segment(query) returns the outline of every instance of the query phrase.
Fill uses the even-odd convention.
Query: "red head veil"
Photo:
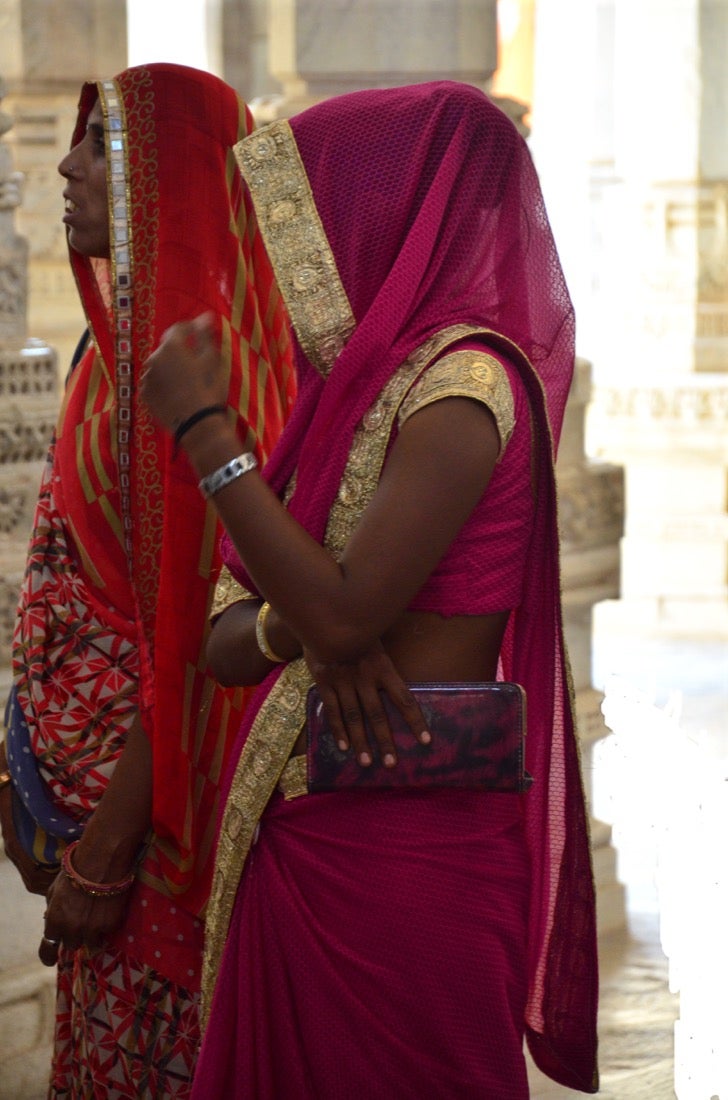
[[[239,412],[240,431],[262,460],[268,456],[288,414],[294,395],[287,320],[251,207],[236,169],[231,147],[252,130],[251,115],[231,88],[207,73],[165,63],[128,69],[113,80],[84,85],[73,143],[83,135],[90,109],[99,97],[104,114],[111,232],[111,261],[84,258],[71,250],[71,260],[101,369],[101,393],[71,391],[65,416],[79,424],[76,447],[61,440],[58,456],[75,538],[94,568],[90,578],[101,604],[113,604],[132,619],[140,656],[140,706],[143,723],[154,750],[154,821],[162,880],[192,911],[204,904],[208,888],[219,779],[228,736],[239,724],[241,694],[224,693],[206,672],[204,652],[209,604],[219,568],[218,529],[214,510],[201,499],[191,467],[183,456],[174,457],[169,439],[154,426],[138,395],[138,371],[170,324],[212,310],[222,321],[222,345],[230,373],[229,404]],[[88,498],[80,463],[119,488],[111,510],[101,513]],[[110,438],[98,437],[92,414],[99,401],[114,409]]]
[[[530,917],[528,1039],[537,1062],[550,1075],[571,1087],[593,1092],[596,1085],[596,949],[591,865],[561,617],[553,462],[574,365],[574,317],[529,150],[508,118],[472,86],[445,82],[360,92],[322,102],[286,123],[276,123],[248,139],[241,163],[295,331],[300,398],[265,473],[278,491],[296,470],[296,487],[289,510],[319,540],[340,483],[356,425],[395,370],[432,334],[461,323],[489,330],[484,340],[510,357],[522,373],[531,398],[536,441],[536,512],[523,603],[511,616],[502,652],[502,675],[525,685],[530,709],[526,764],[537,780],[526,799],[527,829],[533,869]],[[295,189],[284,172],[279,194],[260,184],[275,149],[284,146],[289,124],[308,186]],[[330,250],[315,247],[315,235],[300,231],[301,251],[295,260],[278,249],[283,227],[299,220],[311,195]],[[326,293],[332,263],[340,280],[338,296]],[[235,570],[235,553],[226,541],[225,556]],[[278,672],[263,684],[259,699],[267,693]]]

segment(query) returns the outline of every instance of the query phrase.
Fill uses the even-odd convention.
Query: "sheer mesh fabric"
[[[548,395],[548,411],[555,442],[558,438],[573,365],[574,318],[530,153],[509,120],[472,86],[444,83],[341,96],[302,113],[291,123],[324,227],[358,326],[325,385],[317,378],[307,389],[271,465],[271,478],[277,485],[298,458],[298,512],[310,480],[317,514],[326,515],[350,446],[353,428],[389,376],[428,335],[458,322],[480,323],[518,344],[537,369]],[[298,370],[307,383],[312,369],[299,353]],[[322,452],[326,452],[326,477],[321,477]],[[298,454],[304,433],[307,447]]]
[[[296,344],[299,395],[295,409],[264,473],[275,489],[281,490],[296,470],[296,489],[289,510],[313,536],[321,540],[351,445],[354,428],[390,376],[427,337],[454,324],[469,323],[491,330],[485,341],[517,367],[527,391],[533,416],[534,476],[533,531],[524,570],[522,603],[511,615],[501,656],[501,676],[524,684],[528,699],[527,767],[537,779],[524,804],[531,865],[526,1030],[533,1055],[543,1071],[569,1087],[595,1092],[597,975],[593,881],[561,615],[554,459],[574,364],[574,316],[528,147],[505,116],[481,93],[470,86],[443,82],[403,88],[361,92],[323,102],[291,120],[291,127],[336,264],[356,320],[356,328],[324,381]],[[241,565],[228,542],[224,554],[233,571]],[[258,691],[257,701],[264,699],[276,677],[275,671]],[[258,706],[255,701],[244,719],[243,738]],[[295,328],[296,301],[286,301]]]

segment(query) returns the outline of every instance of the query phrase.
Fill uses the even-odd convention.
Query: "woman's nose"
[[[78,174],[78,157],[73,155],[77,152],[73,149],[61,159],[58,165],[58,171],[61,176],[65,178],[69,178]]]

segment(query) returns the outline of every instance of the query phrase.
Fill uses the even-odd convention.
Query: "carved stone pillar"
[[[435,79],[456,79],[486,88],[497,63],[496,0],[431,0],[426,5],[417,0],[372,0],[365,4],[341,4],[339,0],[268,0],[269,71],[282,87],[282,95],[267,97],[253,107],[261,122],[287,116],[330,96],[362,88],[394,86]]]
[[[41,340],[27,338],[26,325],[27,288],[27,242],[14,231],[14,212],[20,201],[21,175],[11,169],[11,155],[7,145],[0,143],[0,666],[6,668],[9,661],[9,645],[33,510],[37,494],[41,466],[58,409],[58,385],[55,353]],[[9,116],[0,112],[0,138],[12,125]],[[0,84],[0,99],[5,92]]]
[[[656,0],[616,0],[613,60],[615,95],[612,182],[600,189],[601,263],[599,295],[602,324],[590,436],[601,456],[619,458],[626,465],[627,519],[622,545],[622,598],[598,609],[598,630],[618,636],[728,638],[728,512],[725,487],[728,476],[728,134],[725,123],[728,100],[728,0],[673,0],[667,7]],[[657,108],[647,117],[635,108],[636,99],[646,92]]]
[[[11,119],[0,111],[0,698],[4,706],[9,680],[10,644],[32,517],[43,460],[57,412],[58,390],[55,353],[42,341],[26,337],[27,243],[14,232],[14,213],[20,201],[20,174],[12,170],[10,150],[2,139],[11,126]],[[48,1048],[51,1033],[54,973],[43,968],[35,956],[42,927],[43,898],[26,894],[17,873],[2,854],[0,860],[0,1005],[0,1095],[11,1097],[39,1096],[48,1072]],[[0,81],[0,100],[5,92]]]
[[[567,406],[557,466],[560,520],[563,606],[566,637],[572,670],[582,761],[582,772],[589,804],[592,799],[593,747],[608,734],[601,710],[603,695],[592,688],[592,614],[595,603],[619,594],[619,547],[623,518],[623,470],[619,467],[586,459],[584,447],[585,418],[591,395],[591,363],[577,358],[575,377]],[[617,879],[615,851],[611,843],[611,827],[591,816],[590,821],[600,936],[623,927],[626,919],[625,890]]]
[[[8,86],[6,108],[15,121],[9,140],[13,150],[15,166],[25,177],[23,206],[18,215],[18,229],[27,238],[30,251],[28,323],[29,332],[41,332],[57,350],[61,373],[65,372],[85,323],[68,261],[65,231],[61,221],[63,209],[62,182],[55,168],[68,150],[82,82],[110,76],[126,67],[126,4],[117,0],[63,0],[63,4],[45,0],[2,0],[0,7],[0,67]]]

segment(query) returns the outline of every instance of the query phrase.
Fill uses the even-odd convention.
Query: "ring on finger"
[[[60,940],[53,939],[47,936],[43,935],[42,940],[45,943],[51,946],[56,947],[60,945]]]

